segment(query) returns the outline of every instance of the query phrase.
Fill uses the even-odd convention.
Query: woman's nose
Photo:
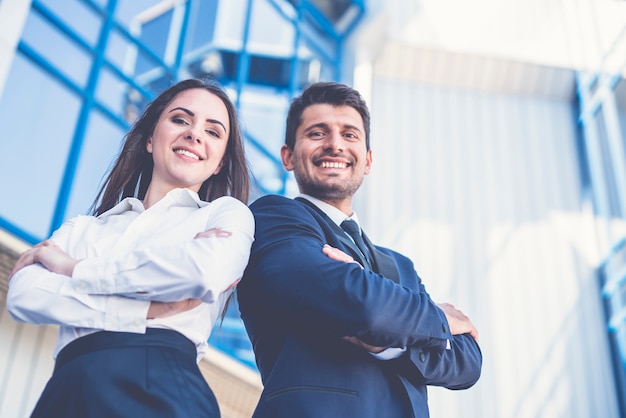
[[[202,142],[201,141],[201,137],[196,128],[192,126],[191,126],[185,134],[184,138],[191,141],[198,143]]]

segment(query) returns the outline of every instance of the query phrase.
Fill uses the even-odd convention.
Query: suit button
[[[420,352],[419,355],[419,360],[423,362],[425,361],[425,354],[422,352]]]

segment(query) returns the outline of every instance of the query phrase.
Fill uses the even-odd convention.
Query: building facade
[[[616,0],[493,1],[427,0],[362,1],[228,0],[75,0],[71,2],[0,0],[0,191],[0,223],[4,271],[0,283],[0,418],[27,415],[51,371],[55,329],[13,323],[4,307],[7,271],[19,251],[47,237],[65,219],[86,212],[129,124],[153,96],[178,79],[210,75],[222,81],[236,103],[245,128],[247,151],[255,181],[254,198],[265,193],[296,194],[294,182],[283,170],[278,159],[288,101],[308,83],[319,80],[341,80],[364,92],[372,113],[373,168],[356,200],[358,214],[370,237],[411,257],[434,300],[452,302],[469,315],[480,331],[485,364],[480,382],[468,391],[430,390],[432,417],[626,417],[626,99],[624,76],[626,69],[626,9]],[[218,396],[225,416],[248,416],[260,387],[249,343],[235,309],[210,342],[216,350],[207,368],[225,364],[210,385],[231,382]]]

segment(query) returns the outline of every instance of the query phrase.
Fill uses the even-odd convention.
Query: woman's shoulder
[[[229,196],[223,196],[209,202],[202,210],[203,210],[212,217],[246,220],[253,224],[253,216],[251,211],[248,206],[236,198]]]
[[[248,206],[241,201],[231,196],[223,196],[208,202],[208,206],[215,208],[229,208],[238,209],[242,210],[249,211]]]

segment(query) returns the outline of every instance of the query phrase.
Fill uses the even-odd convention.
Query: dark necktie
[[[363,267],[371,268],[371,258],[369,250],[366,245],[361,235],[359,226],[355,221],[350,219],[346,219],[341,223],[341,227],[353,240],[359,249],[363,256],[363,258],[367,265]]]

